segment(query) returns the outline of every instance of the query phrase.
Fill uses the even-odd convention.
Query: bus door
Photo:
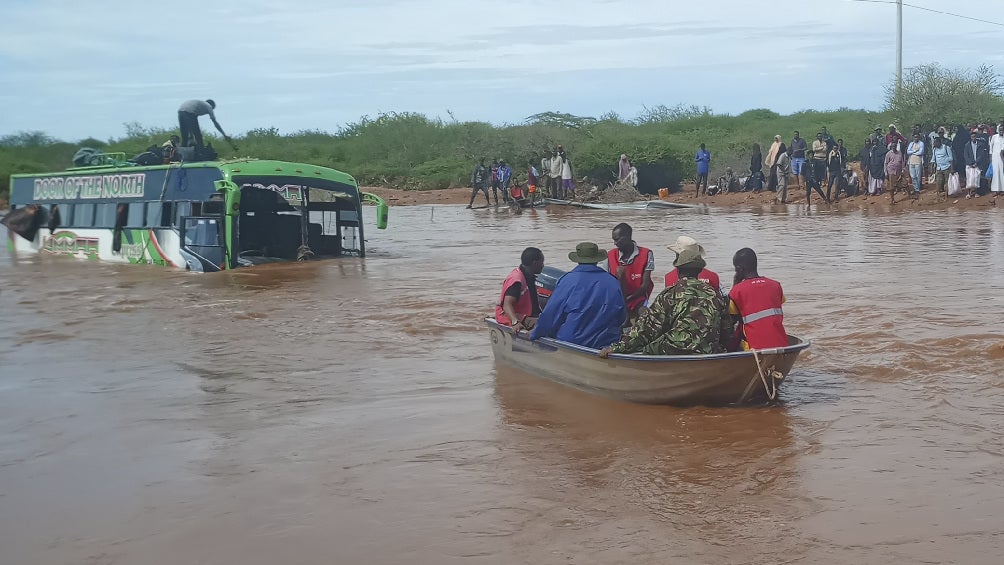
[[[213,272],[225,269],[226,255],[223,243],[222,216],[187,216],[181,218],[182,254],[186,261],[186,267],[190,270],[200,272]]]

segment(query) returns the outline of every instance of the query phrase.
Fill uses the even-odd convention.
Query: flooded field
[[[50,257],[14,258],[0,249],[0,560],[4,564],[314,564],[817,563],[998,563],[1004,551],[1004,329],[1004,212],[948,211],[884,214],[779,208],[773,211],[640,211],[536,210],[518,216],[455,206],[392,208],[389,231],[369,230],[369,256],[199,275],[151,267],[112,266]],[[570,269],[567,253],[585,239],[610,247],[610,228],[629,221],[640,244],[655,248],[657,281],[670,267],[672,253],[664,248],[679,235],[692,235],[707,247],[710,267],[731,282],[731,255],[747,245],[760,253],[760,273],[783,282],[788,331],[814,340],[786,381],[781,404],[752,408],[651,407],[604,400],[495,364],[481,318],[492,309],[502,279],[528,244],[541,247],[549,264]]]

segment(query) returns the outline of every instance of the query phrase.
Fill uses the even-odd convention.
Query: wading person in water
[[[743,248],[736,253],[733,260],[735,270],[734,285],[730,293],[730,312],[738,322],[737,334],[742,350],[784,347],[790,345],[783,324],[782,304],[786,301],[779,282],[759,275],[757,271],[757,256],[751,248]]]
[[[641,307],[645,305],[653,289],[652,273],[655,267],[653,253],[650,249],[638,246],[632,238],[633,234],[632,227],[624,222],[614,227],[612,231],[612,240],[616,247],[607,253],[608,270],[617,280],[622,290],[627,307],[629,322],[633,322],[640,314]]]
[[[536,286],[536,275],[541,274],[544,264],[544,257],[542,252],[534,247],[528,247],[522,252],[520,265],[509,274],[503,282],[501,296],[496,306],[495,317],[498,323],[512,327],[515,331],[533,329],[537,318],[540,313],[539,299]]]
[[[489,206],[491,203],[488,190],[488,178],[491,172],[485,164],[482,158],[472,171],[471,181],[472,191],[469,203],[467,207],[468,209],[472,208],[476,197],[479,191],[484,193],[486,200],[486,206]]]

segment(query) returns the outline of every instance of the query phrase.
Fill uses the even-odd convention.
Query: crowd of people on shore
[[[567,257],[578,266],[559,278],[549,296],[539,294],[536,276],[543,271],[545,259],[541,249],[529,247],[523,251],[519,265],[505,277],[495,311],[495,321],[517,332],[528,331],[530,340],[548,337],[595,349],[602,358],[614,353],[639,353],[655,355],[711,354],[732,351],[787,347],[789,339],[783,325],[782,305],[785,301],[780,282],[758,275],[756,253],[750,248],[739,249],[733,257],[734,285],[726,295],[722,292],[718,275],[707,268],[704,247],[691,237],[681,236],[667,248],[675,253],[673,269],[665,275],[665,289],[650,301],[654,286],[652,278],[655,267],[654,251],[636,244],[630,224],[620,223],[612,229],[613,248],[608,251],[593,242],[581,242]]]
[[[532,199],[540,191],[556,199],[575,198],[575,187],[571,160],[562,145],[558,144],[553,150],[545,150],[538,169],[535,159],[530,159],[527,164],[525,190],[524,185],[513,173],[511,166],[503,159],[493,160],[489,167],[482,158],[473,169],[471,175],[472,194],[467,208],[472,208],[478,194],[483,193],[486,199],[486,206],[491,205],[492,201],[489,194],[489,188],[494,198],[494,204],[499,205],[499,193],[501,192],[503,202],[519,201],[528,197]]]
[[[709,189],[711,154],[703,143],[695,154],[696,174],[696,195],[743,191],[775,190],[777,202],[786,203],[790,180],[794,180],[797,189],[801,189],[803,180],[808,204],[814,191],[827,203],[838,200],[841,195],[850,196],[861,194],[877,196],[887,193],[893,203],[899,191],[917,199],[927,184],[948,196],[980,197],[990,193],[995,198],[1004,193],[1004,117],[996,125],[978,124],[939,127],[926,131],[922,124],[914,124],[908,139],[894,124],[889,124],[883,135],[883,128],[876,126],[856,155],[860,174],[849,165],[851,157],[842,139],[836,138],[822,127],[811,144],[795,130],[789,144],[785,144],[780,135],[776,135],[765,158],[758,143],[753,145],[748,176],[740,177],[730,168]]]

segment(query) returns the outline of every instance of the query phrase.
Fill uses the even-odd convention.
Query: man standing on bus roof
[[[202,134],[197,117],[208,114],[215,127],[229,143],[230,139],[225,133],[215,117],[214,111],[216,104],[211,98],[204,101],[192,99],[185,102],[179,107],[178,114],[179,124],[183,146],[194,146],[200,148],[204,146]]]

